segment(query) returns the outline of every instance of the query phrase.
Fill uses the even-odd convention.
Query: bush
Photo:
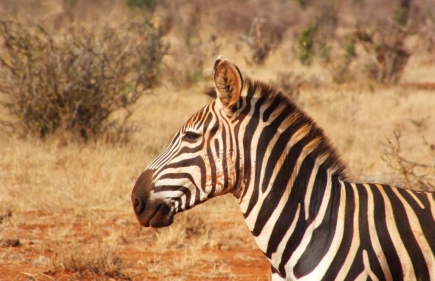
[[[392,19],[393,21],[401,26],[406,26],[407,22],[408,14],[408,9],[404,8],[398,8],[393,12]]]
[[[129,108],[149,89],[153,88],[158,83],[159,69],[162,58],[167,51],[167,46],[162,42],[160,34],[145,21],[141,23],[133,21],[113,28],[108,27],[98,30],[94,30],[79,26],[74,27],[65,35],[50,33],[40,25],[32,26],[24,25],[17,21],[3,20],[0,23],[0,37],[3,47],[0,57],[0,64],[4,73],[0,77],[0,93],[4,95],[4,104],[11,115],[15,118],[14,127],[25,134],[35,134],[42,138],[57,133],[66,133],[74,138],[85,140],[95,139],[105,134],[125,132],[128,128],[126,122],[131,113]]]
[[[268,19],[264,18],[254,18],[251,25],[248,35],[242,35],[239,37],[242,42],[246,43],[249,48],[251,52],[250,58],[247,58],[247,61],[260,65],[263,64],[273,50],[281,43],[283,34],[286,29],[273,24],[267,24]]]
[[[127,6],[131,8],[136,8],[152,10],[156,7],[156,1],[154,0],[125,0],[126,7]]]
[[[375,79],[380,82],[394,83],[398,82],[402,74],[411,54],[405,47],[405,40],[409,34],[409,31],[396,25],[389,26],[391,27],[377,28],[371,32],[366,29],[358,26],[354,34],[355,40],[361,44],[371,59],[367,62],[366,67],[369,77]]]
[[[326,3],[320,2],[315,5],[317,15],[303,30],[297,40],[297,56],[300,62],[305,65],[310,65],[315,57],[321,62],[329,64],[332,48],[332,43],[335,38],[335,34],[339,21],[338,19],[339,9],[334,3],[324,2]]]
[[[293,102],[298,102],[300,95],[300,88],[305,84],[307,84],[307,80],[301,75],[290,71],[291,72],[281,72],[277,73],[277,77],[275,81],[271,81],[271,84],[280,89],[291,98]]]
[[[316,22],[312,22],[309,26],[304,29],[302,33],[298,39],[297,44],[298,49],[297,50],[297,55],[301,63],[305,65],[310,65],[314,56],[314,38],[315,34],[317,31],[317,26]]]
[[[330,68],[333,80],[336,84],[341,84],[349,81],[353,79],[350,69],[351,64],[353,60],[357,58],[356,47],[356,39],[352,36],[345,36],[344,40],[343,53],[343,58],[334,60]]]

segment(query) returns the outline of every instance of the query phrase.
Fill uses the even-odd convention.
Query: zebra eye
[[[188,131],[184,134],[184,135],[182,139],[189,142],[193,142],[197,140],[200,136],[200,134],[194,132]]]

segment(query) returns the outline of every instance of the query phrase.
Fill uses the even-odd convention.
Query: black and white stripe
[[[216,61],[214,77],[215,88],[209,93],[217,98],[193,116],[182,126],[166,150],[142,173],[132,192],[132,203],[139,221],[143,226],[163,227],[172,223],[174,215],[218,195],[230,193],[237,197],[248,226],[254,236],[259,247],[270,261],[272,268],[272,280],[435,280],[435,193],[417,192],[379,184],[346,182],[345,167],[322,130],[302,111],[284,95],[263,83],[243,78],[235,65],[221,57]]]

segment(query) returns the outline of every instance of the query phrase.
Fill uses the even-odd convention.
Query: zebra
[[[347,168],[323,131],[312,119],[280,91],[262,82],[243,77],[236,65],[221,56],[214,63],[214,88],[208,93],[215,98],[190,118],[177,132],[168,146],[147,168],[139,177],[132,191],[131,198],[136,216],[141,226],[159,228],[172,224],[174,215],[191,208],[216,196],[231,193],[237,198],[248,227],[259,247],[271,264],[271,280],[435,280],[435,193],[411,191],[384,184],[364,183],[354,183],[347,181]]]

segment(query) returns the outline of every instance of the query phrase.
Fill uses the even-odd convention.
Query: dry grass
[[[133,107],[133,114],[130,119],[138,127],[128,144],[121,145],[97,143],[84,145],[53,137],[42,141],[31,138],[18,138],[5,132],[0,132],[0,235],[0,276],[6,280],[148,280],[267,280],[268,266],[248,230],[234,198],[226,196],[213,200],[177,216],[172,226],[158,230],[141,228],[135,219],[130,201],[130,192],[137,178],[150,161],[165,147],[177,129],[186,119],[210,100],[202,92],[212,85],[210,77],[215,55],[201,54],[202,78],[197,81],[183,85],[184,78],[173,83],[174,74],[189,71],[195,54],[181,52],[184,47],[165,58],[167,75],[165,82],[153,92],[142,97]],[[267,82],[276,81],[284,88],[293,89],[298,102],[324,129],[348,164],[351,178],[358,181],[372,181],[405,185],[401,171],[392,169],[382,160],[383,148],[381,144],[394,137],[394,130],[400,130],[401,157],[414,162],[432,166],[433,156],[426,148],[435,143],[435,105],[434,90],[422,83],[435,83],[435,70],[433,53],[423,52],[412,56],[402,76],[402,83],[395,86],[384,85],[356,76],[354,82],[335,85],[330,71],[322,63],[314,61],[310,67],[301,65],[291,50],[294,45],[290,35],[269,53],[262,66],[254,66],[245,57],[234,32],[216,37],[219,51],[238,65],[244,74]],[[175,38],[176,29],[168,33],[167,40],[173,43],[185,39]],[[14,239],[20,241],[21,246],[15,247],[4,246],[6,241]],[[295,86],[284,79],[283,73],[292,73],[287,78],[301,84]],[[198,33],[210,35],[209,26]],[[0,117],[6,116],[5,110],[0,110]]]
[[[84,274],[93,273],[121,280],[130,280],[132,279],[123,273],[125,266],[123,260],[117,256],[115,249],[107,245],[102,245],[98,244],[89,246],[77,245],[71,245],[62,248],[55,252],[53,257],[50,260],[52,264],[52,268],[45,273],[50,274],[55,274],[58,272],[71,272],[78,277]]]

